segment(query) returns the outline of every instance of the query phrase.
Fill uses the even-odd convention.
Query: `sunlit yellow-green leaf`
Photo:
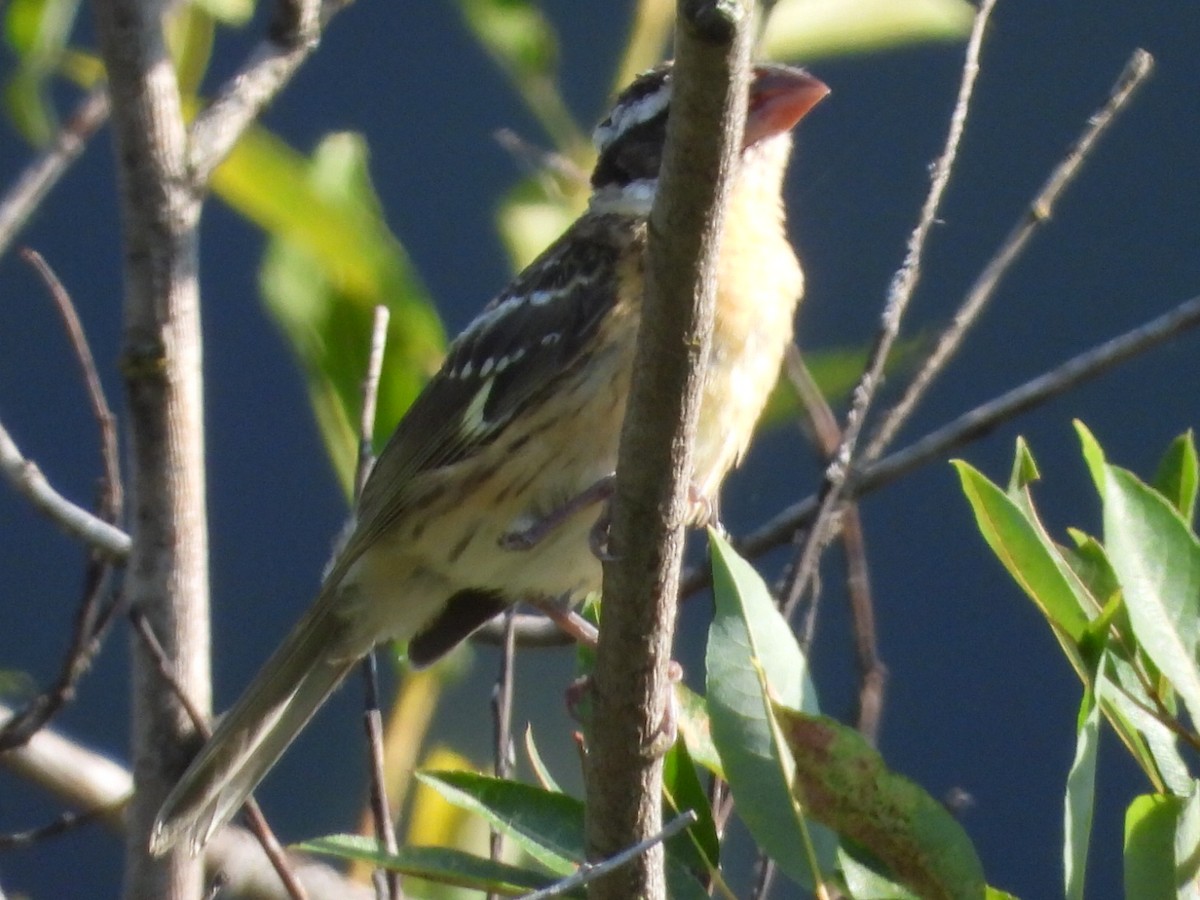
[[[945,41],[961,39],[968,33],[974,16],[974,8],[964,0],[781,0],[771,13],[764,35],[765,56],[776,59],[808,61],[823,57],[872,51],[900,45],[928,41]]]
[[[458,5],[470,30],[510,78],[529,111],[544,127],[560,152],[574,153],[579,146],[588,142],[571,115],[558,89],[555,75],[558,53],[558,39],[553,27],[535,3],[525,0],[458,0]]]
[[[190,4],[178,6],[168,20],[166,34],[172,57],[175,63],[180,92],[185,96],[193,96],[198,91],[210,59],[213,45],[215,28],[213,16],[200,7]]]
[[[255,5],[254,0],[192,0],[192,5],[205,12],[223,23],[235,26],[245,24],[254,13]]]
[[[18,63],[4,84],[4,103],[10,118],[26,139],[38,146],[49,141],[57,129],[57,121],[48,93],[49,83],[62,56],[78,10],[78,0],[11,0],[4,12],[4,38]]]
[[[581,193],[569,195],[555,189],[542,178],[529,178],[516,185],[501,202],[497,211],[497,227],[515,271],[521,270],[536,258],[549,244],[563,233],[583,210],[587,197]]]
[[[324,140],[310,162],[263,129],[252,128],[214,175],[213,184],[220,197],[272,236],[260,276],[264,297],[303,365],[314,409],[327,447],[343,485],[349,489],[353,473],[362,380],[365,371],[374,306],[386,305],[391,313],[384,367],[380,384],[376,437],[382,442],[440,361],[445,344],[441,325],[399,241],[388,231],[368,177],[366,149],[360,138],[345,133]]]
[[[612,90],[614,94],[621,90],[641,72],[657,64],[664,58],[675,21],[675,3],[671,0],[638,0],[633,15],[633,21],[624,54],[615,74]]]

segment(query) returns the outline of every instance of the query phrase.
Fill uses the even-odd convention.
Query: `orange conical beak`
[[[795,67],[773,64],[756,66],[752,75],[744,145],[748,147],[761,140],[791,130],[802,117],[830,92],[828,86],[803,70]]]

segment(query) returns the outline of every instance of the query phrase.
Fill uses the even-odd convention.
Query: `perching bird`
[[[507,606],[525,599],[576,598],[601,588],[601,565],[589,540],[601,510],[587,501],[614,471],[643,297],[647,220],[655,194],[670,107],[671,69],[668,64],[644,74],[622,93],[594,134],[598,155],[587,212],[489,304],[452,344],[443,365],[398,425],[364,486],[352,523],[314,603],[205,744],[165,801],[152,830],[151,849],[160,854],[182,840],[195,852],[230,819],[335,687],[376,643],[407,640],[409,659],[418,666],[434,662]],[[803,286],[802,272],[786,235],[781,189],[795,123],[829,92],[824,84],[797,68],[762,64],[753,69],[744,146],[733,180],[721,242],[715,323],[694,454],[693,492],[700,500],[715,501],[722,480],[743,454],[779,372]]]

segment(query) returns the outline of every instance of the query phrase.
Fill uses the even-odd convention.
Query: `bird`
[[[166,798],[151,829],[150,850],[158,855],[181,843],[197,854],[214,833],[232,818],[308,721],[355,665],[381,641],[406,641],[410,664],[428,666],[505,608],[522,601],[578,600],[601,588],[602,570],[594,533],[616,461],[644,292],[648,218],[654,201],[670,112],[674,68],[667,62],[640,75],[619,94],[593,134],[597,154],[587,208],[568,229],[483,308],[449,347],[445,360],[402,418],[369,473],[340,546],[325,573],[315,601],[215,729]],[[720,243],[714,332],[704,375],[690,489],[697,500],[714,502],[723,479],[743,455],[779,373],[804,285],[802,270],[787,233],[782,186],[792,147],[792,129],[830,90],[802,68],[764,63],[751,68],[745,132],[732,180]]]

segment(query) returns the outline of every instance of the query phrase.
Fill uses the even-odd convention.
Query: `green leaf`
[[[449,803],[480,815],[494,828],[508,836],[529,855],[554,872],[564,876],[571,875],[586,858],[583,803],[571,797],[516,782],[458,771],[418,772],[417,778],[441,794]],[[685,864],[668,852],[666,871],[669,896],[683,900],[707,900],[707,894]]]
[[[1024,438],[1018,436],[1014,460],[1008,487],[1010,497],[1023,492],[1033,483],[1041,479],[1040,472],[1030,449]]]
[[[63,57],[79,6],[78,0],[11,0],[4,12],[5,41],[16,57],[17,65],[4,86],[4,101],[10,117],[25,139],[38,146],[46,144],[58,130],[58,123],[49,94],[52,79]]]
[[[527,756],[536,778],[543,789],[555,793],[563,793],[561,788],[544,762],[534,740],[532,725],[527,725],[525,732],[525,745]]]
[[[190,0],[192,4],[203,10],[222,23],[233,26],[239,26],[245,24],[254,13],[255,5],[254,0]]]
[[[443,884],[508,896],[520,896],[549,886],[557,880],[543,873],[478,857],[456,849],[427,847],[404,847],[395,855],[383,851],[375,839],[356,835],[334,835],[303,842],[296,847],[302,851],[358,862]],[[566,896],[583,897],[585,891],[581,888]]]
[[[675,685],[675,696],[679,718],[678,722],[680,733],[687,742],[689,754],[693,761],[717,777],[724,779],[724,773],[720,758],[712,739],[711,725],[706,698],[680,683]]]
[[[532,115],[536,117],[555,142],[559,151],[572,155],[586,150],[590,143],[574,121],[562,98],[555,81],[558,52],[558,41],[554,28],[535,3],[525,0],[457,0],[466,23],[477,39],[511,79]]]
[[[720,858],[720,843],[707,795],[700,781],[682,735],[665,756],[663,773],[664,793],[670,807],[670,815],[664,814],[664,821],[690,810],[697,814],[697,822],[668,842],[668,849],[696,873],[702,876],[719,868]]]
[[[961,40],[969,33],[974,15],[973,7],[961,0],[781,0],[769,16],[764,36],[765,55],[771,58],[810,62],[821,57],[864,52],[919,42]]]
[[[1155,708],[1155,702],[1148,694],[1134,667],[1114,645],[1114,651],[1107,655],[1107,665],[1097,682],[1097,695],[1113,727],[1157,789],[1183,795],[1191,789],[1191,777],[1179,751],[1178,736],[1147,709]]]
[[[539,176],[524,179],[508,192],[499,205],[496,217],[496,226],[507,251],[514,271],[520,271],[527,266],[574,222],[586,205],[587,185],[585,180],[578,191],[571,193],[559,189],[559,181],[551,183],[550,176]]]
[[[1104,452],[1098,441],[1088,428],[1080,420],[1074,420],[1073,423],[1081,444],[1082,453],[1090,474],[1098,492],[1103,500],[1106,480],[1105,474],[1106,460]]]
[[[773,710],[795,762],[795,789],[808,812],[820,822],[869,852],[899,880],[922,898],[957,898],[984,897],[985,882],[981,863],[964,829],[942,804],[910,780],[889,770],[881,757],[857,731],[827,717],[803,714],[776,703]]]
[[[802,885],[812,886],[814,879],[804,851],[806,839],[790,790],[795,765],[775,726],[764,686],[785,705],[817,712],[817,700],[804,657],[788,625],[777,610],[764,583],[751,566],[739,556],[721,536],[709,530],[716,611],[709,633],[706,657],[707,695],[712,734],[740,815],[758,844],[776,861],[782,871]],[[834,842],[831,835],[812,829],[821,871],[829,872],[834,860]]]
[[[1200,782],[1194,781],[1177,820],[1174,844],[1175,881],[1178,900],[1197,900],[1200,896]]]
[[[992,550],[1008,572],[1053,625],[1076,644],[1083,635],[1088,623],[1082,600],[1076,593],[1076,588],[1065,574],[1070,570],[1055,547],[1013,499],[974,468],[963,461],[953,461],[965,495],[971,504],[979,529]]]
[[[402,247],[387,229],[367,173],[365,146],[358,137],[346,134],[327,137],[308,162],[261,128],[251,129],[213,176],[220,197],[272,235],[260,274],[262,294],[304,368],[314,411],[334,467],[349,495],[355,463],[362,381],[366,368],[375,305],[385,305],[392,312],[378,398],[376,437],[379,447],[441,360],[445,342],[441,325]]]
[[[570,875],[586,858],[582,803],[571,797],[515,782],[459,771],[417,772],[417,778],[438,792],[451,804],[479,815],[493,827],[512,838],[530,856],[560,875]]]
[[[863,347],[842,347],[803,351],[803,360],[823,396],[834,402],[848,395],[858,382],[868,358],[868,349]],[[773,390],[760,421],[759,429],[764,430],[786,422],[795,422],[802,409],[796,390],[786,377],[781,377]],[[908,369],[928,342],[918,337],[897,343],[889,355],[885,370],[888,377]]]
[[[1124,845],[1124,885],[1126,900],[1175,900],[1176,894],[1174,880],[1174,839],[1177,819],[1183,804],[1182,799],[1160,795],[1143,795],[1135,798],[1126,811]]]
[[[1167,677],[1187,707],[1193,721],[1200,721],[1200,671],[1196,665],[1200,638],[1200,545],[1175,508],[1130,472],[1111,465],[1106,467],[1104,518],[1105,541],[1108,554],[1124,592],[1125,603],[1136,638],[1156,667]]]
[[[1200,466],[1198,462],[1193,431],[1189,431],[1174,439],[1160,462],[1153,481],[1154,488],[1174,505],[1186,522],[1191,523],[1194,517]]]
[[[1074,758],[1067,779],[1064,809],[1064,862],[1065,896],[1069,900],[1083,900],[1087,860],[1091,834],[1095,797],[1095,779],[1099,732],[1100,705],[1091,690],[1085,690],[1081,705]]]

